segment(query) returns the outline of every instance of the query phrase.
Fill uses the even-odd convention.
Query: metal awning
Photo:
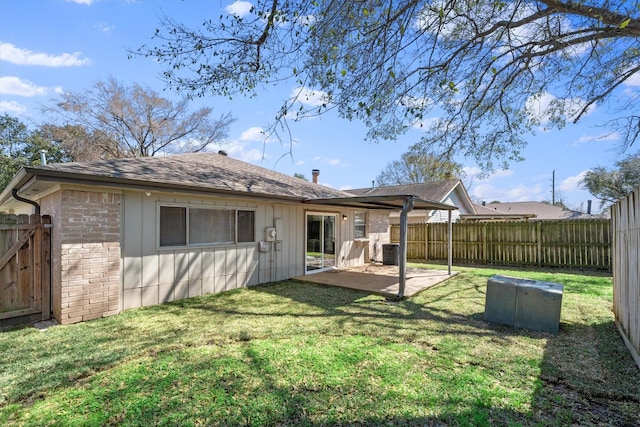
[[[322,204],[360,209],[402,210],[406,200],[413,200],[414,209],[442,210],[446,210],[450,211],[459,209],[455,206],[431,200],[422,199],[414,195],[406,194],[400,194],[398,195],[359,196],[331,198],[311,199],[306,199],[304,203],[317,204]]]
[[[399,195],[360,196],[317,199],[307,199],[304,203],[323,204],[333,206],[346,207],[360,209],[369,209],[400,210],[400,236],[399,259],[399,289],[398,298],[403,298],[406,281],[407,241],[408,220],[407,219],[408,212],[414,209],[443,210],[448,210],[448,274],[452,275],[452,211],[458,209],[457,207],[439,202],[422,199],[413,195]]]

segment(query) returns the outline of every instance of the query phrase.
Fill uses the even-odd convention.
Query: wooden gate
[[[0,215],[0,324],[11,323],[10,319],[23,318],[27,320],[46,320],[51,318],[51,265],[50,258],[51,248],[50,239],[51,235],[50,230],[51,218],[47,215],[41,217],[34,215]]]

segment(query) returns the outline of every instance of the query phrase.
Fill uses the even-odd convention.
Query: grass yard
[[[42,332],[29,327],[0,331],[0,425],[227,425],[231,426],[306,425],[465,425],[474,426],[513,425],[640,425],[640,373],[613,325],[611,278],[594,273],[540,272],[506,269],[457,268],[459,276],[398,304],[359,291],[287,281],[124,312],[117,316],[70,326],[54,327]],[[495,326],[483,321],[486,279],[496,273],[562,283],[565,287],[559,336]]]

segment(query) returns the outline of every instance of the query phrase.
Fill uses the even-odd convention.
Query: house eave
[[[414,204],[415,209],[431,209],[446,210],[450,211],[458,209],[457,207],[439,202],[419,198],[418,196],[404,194],[405,195],[365,196],[341,197],[331,198],[305,199],[305,203],[323,204],[360,209],[365,209],[388,210],[397,211],[402,209],[403,205],[406,200],[412,200]]]
[[[16,202],[11,193],[12,188],[20,189],[29,182],[40,182],[79,185],[113,187],[121,189],[158,192],[156,191],[188,193],[186,194],[236,196],[246,198],[259,198],[290,202],[302,202],[306,200],[302,197],[268,194],[259,192],[227,190],[218,188],[208,188],[203,186],[150,181],[146,181],[114,177],[107,177],[53,170],[49,170],[27,167],[23,167],[0,195],[0,211],[7,205]]]

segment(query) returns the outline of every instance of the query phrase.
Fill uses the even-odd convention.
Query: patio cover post
[[[448,275],[452,275],[452,211],[448,209]]]
[[[399,298],[403,298],[405,289],[406,279],[407,244],[408,224],[408,214],[414,207],[413,197],[407,197],[403,202],[403,207],[400,216],[400,235],[399,258],[399,292],[397,296]]]

